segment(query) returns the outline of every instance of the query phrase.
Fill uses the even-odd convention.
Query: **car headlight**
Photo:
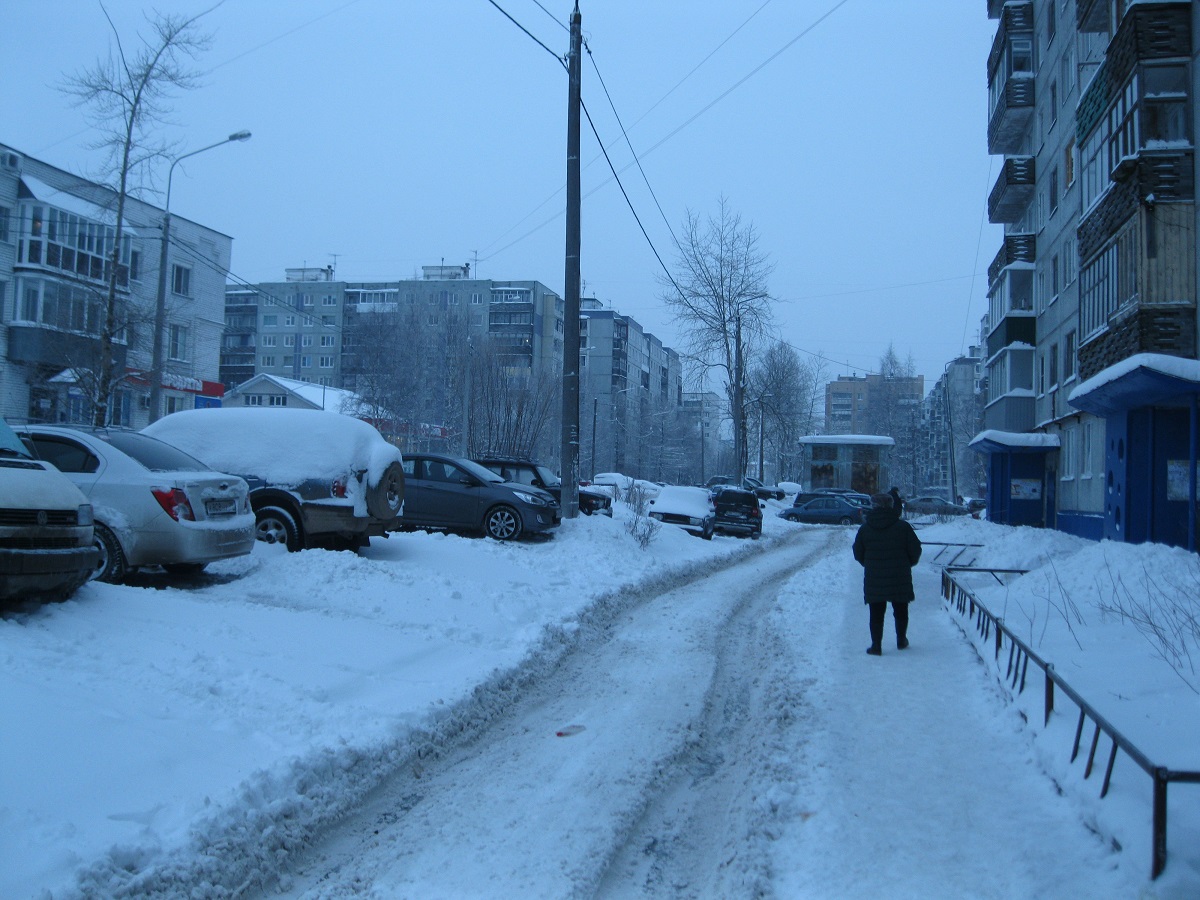
[[[546,499],[536,495],[522,491],[513,491],[514,495],[519,499],[532,506],[539,507],[545,507],[549,505]]]
[[[77,514],[77,524],[80,526],[90,526],[94,525],[94,520],[93,507],[89,504],[83,504],[78,507]]]

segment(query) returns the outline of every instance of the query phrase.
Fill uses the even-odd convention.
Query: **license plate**
[[[236,510],[236,502],[232,499],[215,499],[206,501],[206,510],[209,516],[233,515]]]

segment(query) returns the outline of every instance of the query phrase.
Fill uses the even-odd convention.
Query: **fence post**
[[[1044,722],[1044,726],[1048,725],[1048,722],[1054,708],[1054,683],[1052,675],[1053,669],[1053,664],[1047,664],[1045,668],[1045,700],[1044,705],[1045,709]]]
[[[1167,822],[1167,770],[1159,766],[1153,773],[1153,786],[1152,863],[1152,879],[1156,879],[1165,868],[1167,852],[1167,838],[1166,834]]]

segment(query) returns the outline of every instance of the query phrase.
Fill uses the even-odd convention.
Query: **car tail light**
[[[331,496],[337,498],[346,498],[346,482],[342,479],[335,479],[331,485]]]
[[[756,506],[749,510],[749,515],[752,517],[761,517],[762,513],[760,508],[756,504]]]
[[[170,489],[152,489],[152,493],[160,505],[171,518],[177,521],[195,521],[195,517],[189,501],[184,491],[177,488]]]

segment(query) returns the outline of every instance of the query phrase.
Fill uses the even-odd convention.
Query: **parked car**
[[[712,493],[716,516],[715,527],[716,532],[743,535],[758,538],[762,531],[762,501],[755,493],[732,486],[725,486]]]
[[[405,457],[406,501],[402,524],[404,528],[431,528],[482,533],[497,540],[515,540],[522,535],[547,532],[560,525],[561,511],[558,502],[548,491],[525,484],[508,482],[491,470],[468,459],[430,453],[419,453]]]
[[[48,463],[37,460],[5,421],[0,417],[0,601],[31,599],[64,600],[90,578],[96,569],[98,554],[94,546],[93,510],[83,493],[65,476]]]
[[[402,454],[369,423],[346,415],[320,410],[234,408],[189,410],[170,414],[146,427],[142,432],[179,447],[212,467],[241,476],[250,484],[250,500],[257,522],[256,536],[262,542],[284,544],[290,552],[316,546],[349,551],[367,545],[371,536],[385,536],[395,528],[404,503],[405,486]]]
[[[606,492],[615,500],[627,498],[631,489],[638,488],[648,500],[657,496],[663,485],[642,479],[637,479],[618,473],[600,473],[593,476],[588,485]]]
[[[819,488],[810,491],[797,493],[793,501],[793,507],[800,507],[811,500],[832,495],[841,497],[858,506],[867,509],[871,507],[871,499],[869,495],[848,490]]]
[[[861,524],[866,516],[864,508],[837,494],[830,494],[817,497],[799,506],[793,506],[779,512],[779,516],[792,521],[811,524],[838,524],[842,525]]]
[[[786,495],[783,489],[777,485],[767,485],[758,479],[748,476],[740,479],[734,476],[721,475],[710,478],[705,485],[711,490],[721,486],[736,486],[754,493],[762,499],[772,499],[783,500]]]
[[[509,482],[529,485],[546,491],[552,495],[561,507],[561,479],[546,467],[528,460],[497,456],[482,456],[473,460]],[[599,514],[612,517],[612,498],[607,491],[584,485],[578,487],[578,500],[580,512],[586,515]]]
[[[711,540],[716,527],[716,511],[713,496],[706,488],[683,486],[667,486],[662,488],[656,497],[650,501],[649,517],[665,523],[677,525],[690,532],[707,540]]]
[[[914,515],[956,516],[966,515],[970,512],[966,506],[953,503],[943,498],[935,496],[923,496],[905,500],[904,507],[905,513]]]
[[[169,444],[138,432],[112,428],[69,427],[29,424],[14,429],[34,455],[54,465],[84,493],[94,509],[94,545],[99,553],[94,576],[101,581],[118,583],[143,566],[159,566],[174,574],[196,574],[212,561],[249,554],[254,544],[255,524],[244,479],[217,471]]]

